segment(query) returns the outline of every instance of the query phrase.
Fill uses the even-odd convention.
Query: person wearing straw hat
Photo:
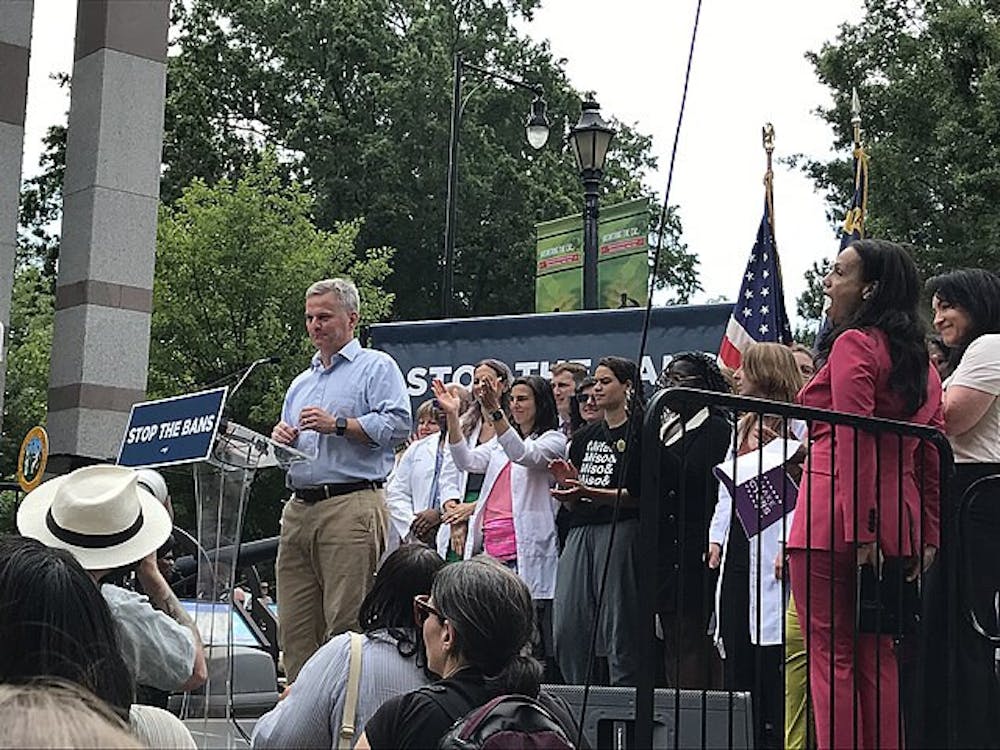
[[[124,467],[100,464],[84,467],[45,482],[25,497],[17,512],[17,526],[21,535],[39,540],[47,546],[70,551],[97,584],[118,625],[124,656],[139,684],[167,691],[187,691],[202,685],[207,678],[205,655],[196,626],[156,567],[155,552],[171,533],[172,523],[164,505],[138,481],[137,471]],[[133,565],[146,597],[101,581],[110,574]]]

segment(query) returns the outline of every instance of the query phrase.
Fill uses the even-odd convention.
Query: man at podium
[[[306,329],[316,350],[309,367],[294,379],[285,396],[281,418],[272,431],[272,440],[294,447],[313,458],[289,467],[286,482],[292,494],[283,511],[276,569],[280,637],[288,680],[293,682],[305,661],[330,637],[357,628],[360,603],[373,584],[375,568],[386,546],[387,517],[382,486],[393,465],[393,446],[407,437],[411,426],[410,404],[402,374],[396,362],[384,352],[362,348],[355,335],[360,303],[357,287],[347,278],[334,278],[313,283],[306,292],[305,315]]]

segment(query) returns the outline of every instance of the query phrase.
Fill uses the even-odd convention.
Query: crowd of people
[[[998,626],[994,596],[1000,576],[992,556],[979,557],[972,590],[979,618],[954,617],[947,572],[961,545],[988,549],[1000,524],[991,510],[982,511],[961,541],[954,514],[966,488],[1000,470],[1000,277],[981,269],[947,272],[922,286],[907,249],[889,242],[862,239],[843,249],[824,281],[829,323],[815,350],[761,342],[743,348],[740,368],[729,372],[704,352],[677,352],[661,374],[655,388],[687,388],[935,427],[947,434],[957,470],[945,494],[939,454],[919,438],[778,416],[753,403],[739,410],[682,399],[662,414],[658,436],[659,497],[643,497],[642,426],[647,400],[635,361],[605,356],[592,369],[570,361],[553,366],[550,378],[516,376],[497,358],[478,362],[469,388],[437,380],[413,419],[400,369],[385,353],[362,348],[354,334],[361,306],[356,287],[345,278],[316,282],[305,294],[306,327],[317,350],[309,368],[292,382],[271,437],[315,457],[290,467],[275,573],[287,693],[254,728],[254,747],[431,747],[467,712],[509,692],[533,697],[569,738],[578,730],[566,706],[541,688],[543,681],[634,686],[641,672],[639,579],[653,565],[660,583],[654,606],[661,651],[658,679],[661,686],[750,692],[757,747],[883,747],[1000,746],[1000,697],[991,644],[977,631]],[[82,687],[101,700],[109,747],[118,735],[181,745],[191,738],[152,707],[157,691],[188,691],[206,680],[204,647],[156,563],[172,528],[165,485],[154,474],[93,465],[46,483],[26,497],[17,514],[20,536],[0,540],[0,637],[17,647],[0,650],[0,683],[34,683],[47,701],[88,705],[75,691]],[[860,611],[868,569],[900,599],[910,582],[920,579],[919,613],[879,611],[873,628]],[[656,560],[640,556],[639,510],[655,502],[658,522]],[[142,594],[113,585],[122,568],[133,570]],[[926,338],[920,304],[926,290],[937,339]],[[963,701],[949,700],[952,685],[969,687]]]

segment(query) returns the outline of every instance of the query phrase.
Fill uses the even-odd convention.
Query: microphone
[[[234,387],[229,393],[229,402],[248,378],[255,368],[264,364],[276,364],[280,362],[281,358],[277,356],[270,356],[258,359],[254,361],[246,368]]]

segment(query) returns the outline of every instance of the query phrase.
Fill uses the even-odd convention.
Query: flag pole
[[[776,244],[775,233],[775,218],[773,202],[773,175],[772,162],[774,149],[775,131],[773,124],[768,122],[762,127],[762,141],[763,147],[766,153],[766,170],[764,178],[765,193],[768,209],[770,226],[772,237]]]

